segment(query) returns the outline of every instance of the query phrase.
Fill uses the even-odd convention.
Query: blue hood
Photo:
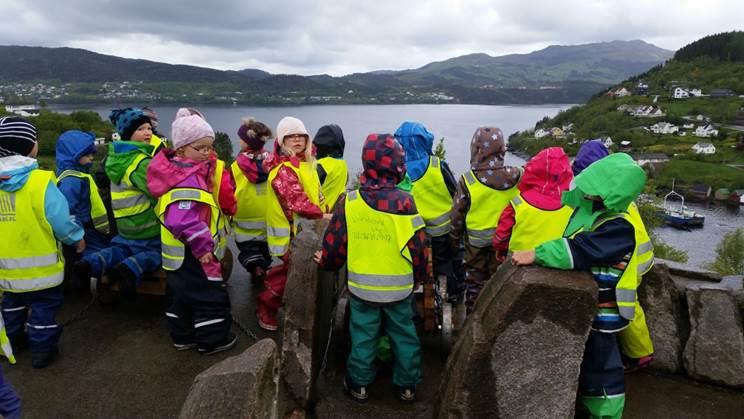
[[[26,182],[31,172],[38,168],[38,162],[33,158],[16,155],[0,158],[0,190],[7,192],[13,192],[19,190]]]
[[[428,166],[429,160],[429,156],[432,155],[432,150],[434,139],[434,135],[425,128],[423,124],[416,122],[412,122],[406,121],[397,129],[394,135],[404,149],[406,156],[407,173],[414,181],[422,176]]]
[[[95,136],[91,133],[74,130],[70,130],[61,134],[57,140],[56,145],[56,174],[58,175],[65,170],[75,170],[83,172],[87,172],[88,168],[80,166],[78,162],[81,157],[88,154],[92,154],[96,152],[95,143]]]

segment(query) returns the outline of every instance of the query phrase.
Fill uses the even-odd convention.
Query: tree
[[[744,274],[744,228],[738,228],[734,231],[726,234],[716,248],[716,259],[712,262],[705,265],[705,267],[723,275],[739,275]]]
[[[215,136],[214,148],[219,158],[225,162],[228,165],[232,163],[234,159],[233,154],[233,146],[231,141],[228,135],[224,132],[216,131]]]

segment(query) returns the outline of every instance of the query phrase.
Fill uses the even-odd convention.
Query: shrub
[[[738,228],[734,231],[726,234],[716,248],[716,259],[712,262],[706,264],[705,267],[723,275],[739,275],[744,274],[744,228]]]

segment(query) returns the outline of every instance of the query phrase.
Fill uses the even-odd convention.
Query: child
[[[235,232],[235,239],[239,252],[238,261],[249,272],[254,283],[263,283],[271,261],[266,238],[266,208],[268,172],[263,168],[263,162],[268,156],[268,152],[264,151],[263,146],[272,136],[271,130],[264,124],[251,118],[246,118],[238,130],[241,151],[231,166],[231,173],[236,185],[235,197],[238,203],[237,212],[232,221],[232,226]]]
[[[593,418],[621,418],[624,406],[624,372],[616,336],[618,332],[626,328],[634,316],[638,271],[639,233],[625,210],[643,189],[646,177],[644,172],[627,154],[617,153],[602,159],[591,165],[575,178],[575,189],[564,193],[562,201],[575,209],[563,237],[542,243],[537,248],[513,253],[512,260],[515,265],[528,265],[534,263],[553,268],[591,271],[599,287],[598,309],[587,341],[579,379],[580,400]]]
[[[279,121],[276,131],[275,151],[264,163],[264,168],[269,171],[268,181],[270,185],[267,198],[267,237],[270,254],[275,259],[264,283],[265,289],[258,295],[257,310],[258,325],[265,330],[274,331],[278,329],[277,312],[281,306],[288,266],[288,252],[292,238],[296,232],[296,222],[298,217],[318,219],[323,217],[322,200],[319,181],[312,156],[312,142],[304,125],[298,118],[286,117]]]
[[[147,116],[150,120],[151,125],[152,129],[152,135],[148,143],[153,146],[152,153],[152,157],[156,154],[161,150],[167,147],[166,143],[167,139],[158,131],[159,125],[159,119],[157,113],[149,107],[143,107],[142,110],[145,116]]]
[[[11,386],[5,380],[2,370],[0,370],[0,414],[3,418],[14,419],[19,419],[21,416],[21,400]],[[0,348],[2,355],[6,357],[11,364],[15,364],[16,362],[11,345],[7,336],[3,319],[0,313]]]
[[[618,336],[626,372],[631,372],[649,366],[654,360],[654,350],[644,312],[638,301],[636,301],[635,316],[627,328],[621,331]],[[631,220],[639,233],[642,240],[638,248],[642,250],[638,256],[638,273],[639,287],[643,275],[651,269],[654,260],[653,247],[642,219],[635,203],[631,203],[627,210]],[[578,175],[587,167],[593,163],[609,155],[609,151],[602,142],[597,140],[584,143],[579,150],[572,166],[574,175]]]
[[[0,265],[0,290],[4,291],[2,311],[10,344],[18,350],[25,346],[30,346],[32,357],[32,368],[43,368],[52,363],[58,354],[58,344],[62,329],[54,320],[63,300],[63,291],[60,285],[63,281],[64,261],[56,241],[75,246],[78,253],[85,249],[84,229],[71,220],[67,201],[57,187],[53,173],[39,169],[35,157],[38,151],[35,127],[24,119],[13,117],[2,117],[0,121],[0,235],[6,242],[0,249],[0,260],[6,261]]]
[[[452,246],[448,236],[451,228],[450,215],[452,200],[456,187],[456,183],[447,163],[434,156],[432,150],[434,135],[419,122],[405,122],[395,131],[395,137],[401,144],[406,154],[406,168],[413,183],[412,194],[419,212],[426,224],[426,232],[431,238],[434,277],[446,274],[448,293],[453,299],[462,294],[463,288],[462,258],[459,254],[458,248]]]
[[[506,148],[502,131],[498,127],[484,126],[475,131],[470,143],[471,161],[471,170],[462,175],[458,183],[451,212],[452,227],[450,238],[456,247],[462,240],[465,244],[465,261],[466,307],[468,314],[472,311],[476,300],[485,283],[493,274],[498,266],[491,244],[493,233],[501,212],[512,198],[518,194],[516,187],[522,172],[517,168],[504,166],[504,159]]]
[[[345,193],[348,180],[348,168],[346,163],[343,159],[345,144],[345,140],[341,129],[338,125],[332,124],[322,126],[317,132],[313,141],[317,151],[317,171],[322,188],[322,192],[325,202],[325,212],[330,213],[333,209],[340,196]]]
[[[504,260],[508,251],[529,250],[546,241],[561,238],[573,210],[561,203],[561,193],[569,189],[570,183],[573,178],[568,157],[561,147],[551,147],[543,150],[529,160],[518,185],[519,195],[510,201],[501,214],[493,240],[493,246],[500,263]]]
[[[149,143],[152,135],[150,120],[139,108],[114,109],[109,117],[123,140],[114,142],[110,145],[105,167],[106,174],[111,181],[111,200],[118,233],[111,241],[111,247],[87,255],[75,265],[75,276],[78,281],[84,281],[92,276],[100,278],[106,273],[108,282],[99,281],[99,292],[105,292],[111,284],[118,283],[122,294],[130,299],[135,297],[136,289],[144,274],[157,270],[161,265],[160,248],[160,226],[153,210],[155,201],[147,187],[147,168],[152,158],[153,148]]]
[[[389,337],[395,359],[393,378],[400,400],[412,403],[415,399],[415,386],[421,382],[421,358],[420,345],[412,318],[412,305],[414,284],[419,285],[428,279],[427,271],[428,251],[423,219],[418,215],[414,201],[410,194],[396,187],[403,179],[406,172],[403,149],[393,137],[387,134],[370,134],[363,145],[362,156],[364,172],[360,177],[360,188],[343,197],[336,207],[324,237],[322,254],[316,252],[316,260],[325,270],[336,271],[347,263],[349,300],[351,314],[349,328],[352,343],[344,383],[346,392],[356,401],[365,402],[368,397],[367,386],[374,381],[375,373],[373,365],[378,349],[378,339],[383,333]]]
[[[109,246],[109,222],[106,209],[92,175],[90,174],[96,150],[95,145],[95,137],[92,133],[72,130],[59,135],[56,145],[56,163],[57,185],[67,200],[70,208],[70,212],[77,224],[84,228],[85,232],[86,249],[82,256],[102,250]]]
[[[235,208],[234,192],[223,162],[218,161],[213,151],[214,131],[199,113],[192,113],[189,109],[180,108],[172,125],[172,140],[176,151],[165,149],[156,155],[148,168],[148,185],[154,196],[159,199],[157,209],[159,218],[163,224],[162,237],[162,249],[163,267],[166,271],[168,292],[171,298],[166,317],[174,348],[180,351],[197,348],[200,353],[209,355],[230,349],[236,344],[237,336],[230,332],[231,321],[230,303],[219,260],[224,255],[227,234],[224,207],[231,214]],[[228,194],[221,193],[224,186],[230,190]]]

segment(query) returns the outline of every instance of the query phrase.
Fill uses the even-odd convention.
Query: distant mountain
[[[472,103],[493,104],[516,103],[571,103],[582,102],[600,90],[661,63],[672,57],[672,52],[641,41],[614,41],[603,43],[569,46],[552,46],[527,54],[516,54],[494,57],[484,54],[472,54],[432,63],[416,69],[399,71],[380,70],[337,77],[327,76],[273,75],[259,69],[224,71],[185,65],[172,65],[145,60],[127,59],[79,49],[11,46],[0,46],[0,82],[24,82],[99,83],[107,81],[138,81],[137,92],[122,92],[123,97],[146,94],[145,99],[169,101],[205,101],[218,100],[259,104],[342,103]],[[95,101],[98,93],[88,87],[73,90],[74,95],[50,100]],[[199,84],[186,89],[183,83]]]
[[[84,49],[13,46],[0,46],[0,80],[9,81],[27,81],[56,80],[62,82],[95,82],[137,80],[148,82],[192,82],[209,83],[241,80],[247,78],[239,72],[231,72],[186,65],[175,65],[137,59],[130,59],[95,53]]]
[[[471,54],[428,64],[418,69],[395,72],[386,72],[385,75],[393,76],[401,81],[410,83],[455,84],[466,87],[481,87],[491,85],[498,88],[521,87],[532,88],[569,81],[583,81],[609,85],[617,83],[632,75],[642,72],[672,57],[673,51],[666,50],[645,42],[637,41],[617,41],[569,46],[552,46],[527,54],[515,54],[493,57],[486,54]],[[369,73],[365,73],[360,78],[371,77]]]

